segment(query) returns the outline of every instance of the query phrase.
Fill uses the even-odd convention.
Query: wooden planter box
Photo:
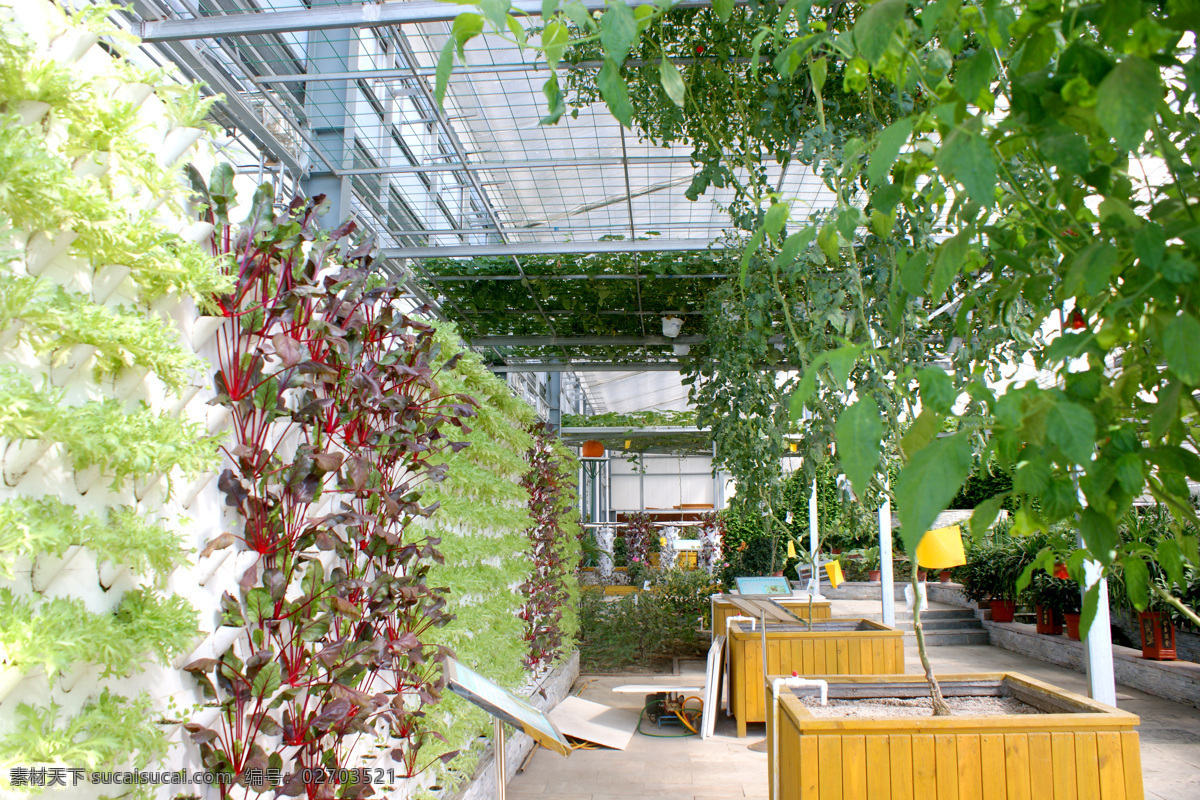
[[[766,633],[767,673],[790,675],[793,671],[801,676],[824,675],[881,675],[904,674],[903,631],[864,618],[814,621],[812,632],[804,625],[769,625]],[[770,696],[763,691],[762,636],[761,630],[751,631],[748,623],[735,622],[730,630],[729,643],[730,709],[737,722],[738,737],[745,737],[748,722],[765,722],[766,701]]]
[[[861,718],[815,718],[789,689],[780,689],[778,760],[771,745],[777,721],[769,719],[767,737],[771,800],[892,800],[919,798],[1093,798],[1107,800],[1142,800],[1144,794],[1136,716],[1012,672],[940,676],[944,695],[1011,695],[1048,713],[981,717]],[[923,675],[907,675],[888,678],[830,678],[830,698],[929,696]],[[775,792],[776,759],[780,770],[778,798]]]
[[[720,599],[717,595],[712,602],[713,635],[723,635],[726,631],[726,619],[731,616],[743,615],[743,612],[731,603]],[[799,601],[794,601],[787,598],[776,598],[775,601],[801,619],[808,620],[809,605],[807,600]],[[830,600],[812,602],[812,616],[814,620],[825,620],[831,618],[831,609]]]

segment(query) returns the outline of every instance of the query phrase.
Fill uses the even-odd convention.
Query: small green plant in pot
[[[967,564],[962,568],[964,592],[969,599],[982,603],[987,602],[992,612],[992,619],[997,622],[1012,622],[1015,611],[1017,593],[1016,582],[1022,567],[1013,549],[1006,538],[982,542],[973,546],[967,556]]]
[[[858,548],[849,552],[847,555],[856,558],[861,569],[867,573],[867,580],[873,582],[879,582],[881,577],[880,562],[880,549],[877,545],[872,547]]]

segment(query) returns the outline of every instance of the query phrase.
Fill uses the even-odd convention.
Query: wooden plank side
[[[814,651],[814,675],[822,675],[829,674],[829,671],[826,656],[826,642],[823,640],[812,640]]]
[[[747,685],[747,704],[745,714],[746,722],[755,722],[762,721],[765,717],[765,707],[764,696],[766,691],[763,680],[763,659],[762,644],[761,639],[757,638],[747,644],[746,672],[744,678]]]
[[[1031,732],[1028,736],[1029,752],[1029,780],[1032,796],[1040,796],[1049,791],[1053,784],[1054,778],[1051,739],[1049,733],[1039,732],[1035,733]]]
[[[1077,791],[1080,800],[1090,800],[1100,797],[1100,779],[1097,759],[1096,736],[1095,732],[1076,732],[1075,738]]]
[[[1028,735],[1024,733],[1012,733],[1004,735],[1007,785],[1009,800],[1032,800],[1029,780],[1030,776]]]
[[[1101,791],[1101,800],[1125,800],[1124,761],[1122,751],[1121,734],[1117,732],[1097,732],[1097,757]]]
[[[794,800],[798,796],[800,800],[820,800],[820,762],[819,762],[817,736],[799,736],[799,775],[799,795],[783,793],[784,800]]]
[[[1137,732],[1122,732],[1121,735],[1124,766],[1125,791],[1127,800],[1144,800],[1144,789],[1141,758],[1140,753],[1140,738]]]
[[[1003,734],[980,734],[980,740],[981,760],[982,800],[1007,800],[1008,796],[1006,785],[1006,764],[1004,738]]]
[[[816,736],[818,744],[818,762],[821,773],[820,789],[819,796],[820,800],[843,800],[841,763],[842,757],[841,737],[836,735]]]
[[[801,675],[813,675],[820,674],[816,672],[815,645],[812,640],[807,639],[801,641],[802,655],[802,664]]]
[[[1053,781],[1053,800],[1078,800],[1076,773],[1074,734],[1069,732],[1054,732],[1050,734],[1054,776]]]
[[[834,639],[830,638],[824,638],[826,667],[828,674],[844,674],[838,672],[838,660],[836,643]]]
[[[892,790],[892,800],[914,800],[913,766],[911,740],[911,736],[904,734],[893,734],[888,736],[889,744],[891,769],[890,782]]]
[[[776,724],[781,725],[778,729],[780,758],[776,761],[772,759],[772,748],[768,748],[768,756],[769,800],[779,800],[784,797],[794,800],[800,796],[801,752],[801,738],[796,727],[786,715],[780,715],[781,719],[768,724],[768,742]],[[774,771],[779,771],[778,783],[779,793],[775,793]]]
[[[836,639],[838,674],[843,675],[854,674],[850,672],[849,650],[849,640],[845,638]]]
[[[956,736],[957,756],[957,768],[958,796],[964,800],[974,800],[982,797],[982,770],[981,761],[980,738],[978,734],[960,734]]]
[[[957,736],[953,734],[938,734],[934,736],[937,795],[938,800],[959,800],[958,783],[958,759]]]
[[[867,797],[867,771],[865,741],[865,735],[843,735],[842,740],[842,798],[850,798]]]
[[[877,636],[872,638],[871,659],[872,674],[886,674],[885,659],[885,651],[888,644],[886,637]]]
[[[891,786],[891,763],[889,737],[885,735],[867,735],[866,740],[866,767],[867,789],[865,797],[881,800],[888,800],[892,797]]]
[[[846,674],[859,675],[868,673],[863,669],[862,648],[862,642],[860,637],[850,637],[848,636],[844,638],[844,644],[847,654],[847,670]],[[839,642],[839,646],[842,646],[843,642]]]
[[[911,736],[912,744],[913,784],[914,796],[920,800],[937,797],[936,764],[936,757],[933,734],[915,734]]]

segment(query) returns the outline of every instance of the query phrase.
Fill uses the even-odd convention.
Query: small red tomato
[[[1074,237],[1078,235],[1073,229],[1069,228],[1063,230],[1065,235],[1069,236]]]
[[[1065,564],[1059,563],[1055,563],[1053,574],[1055,578],[1063,580],[1069,580],[1070,576]]]
[[[1078,330],[1086,328],[1087,324],[1083,314],[1079,309],[1074,309],[1070,315],[1068,323],[1069,327],[1074,330]]]
[[[702,45],[697,45],[695,48],[695,53],[698,55],[705,53],[705,47]]]

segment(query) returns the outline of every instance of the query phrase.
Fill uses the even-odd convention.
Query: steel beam
[[[342,169],[338,174],[345,175],[396,174],[410,174],[467,171],[504,171],[522,169],[553,169],[579,167],[622,166],[625,162],[621,157],[595,157],[575,159],[536,159],[413,165],[402,165],[393,167]],[[639,165],[690,163],[691,155],[659,155],[655,156],[633,156],[628,159],[630,164]]]
[[[520,256],[650,252],[701,251],[710,249],[711,241],[702,239],[668,240],[630,240],[557,243],[547,242],[394,248],[385,248],[380,252],[384,257],[417,259],[434,258],[465,258],[491,256]]]
[[[497,373],[536,372],[641,372],[654,371],[677,372],[682,371],[687,365],[677,362],[644,362],[614,363],[610,362],[592,363],[547,362],[498,365],[487,365],[490,370]]]
[[[470,346],[487,347],[580,347],[603,346],[667,346],[677,344],[700,344],[707,340],[704,335],[691,335],[672,338],[657,336],[486,336],[472,337],[469,342]]]
[[[269,75],[251,78],[256,84],[305,83],[324,80],[353,79],[357,80],[401,78],[411,75],[409,69],[370,69],[335,73],[300,73]],[[548,65],[542,61],[502,64],[456,65],[452,68],[452,75],[484,75],[548,71]],[[572,63],[560,62],[558,69],[572,70],[601,69],[603,61],[588,60]],[[671,59],[675,65],[687,65],[707,60],[700,58],[685,57]],[[417,68],[417,74],[424,77],[436,77],[436,68]],[[640,67],[647,63],[641,59],[627,59],[623,65],[627,67]],[[750,58],[741,58],[733,60],[740,63],[748,63]]]
[[[172,19],[144,21],[133,26],[133,33],[147,43],[323,30],[374,28],[405,24],[453,21],[463,10],[461,5],[427,0],[393,2],[369,2],[353,5],[290,11],[279,11],[208,16],[191,19]],[[512,11],[529,16],[542,16],[542,0],[515,0],[512,4]],[[681,0],[672,7],[711,7],[711,0]],[[605,0],[581,0],[587,10],[602,10],[606,8]],[[658,5],[660,0],[626,0],[630,6]]]

